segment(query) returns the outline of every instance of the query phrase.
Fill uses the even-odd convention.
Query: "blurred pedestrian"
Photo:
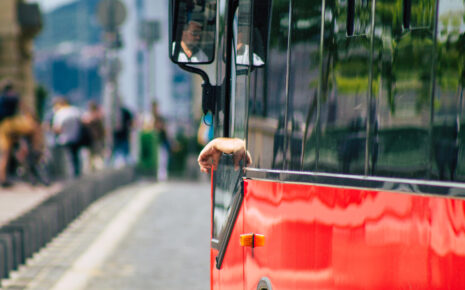
[[[39,157],[40,155],[42,143],[41,128],[39,122],[34,118],[34,114],[27,109],[25,105],[21,103],[19,95],[15,89],[13,82],[9,80],[4,80],[0,86],[0,171],[0,183],[2,187],[7,187],[13,185],[7,178],[7,171],[14,143],[27,136],[31,144],[31,148],[23,148],[23,156],[27,155],[29,150],[33,150],[33,155]]]
[[[131,112],[125,107],[121,107],[118,118],[119,119],[115,128],[113,136],[113,161],[118,167],[121,159],[123,164],[128,164],[131,162],[130,155],[130,135],[131,129],[133,125],[133,116]]]
[[[59,97],[54,100],[53,105],[54,114],[52,124],[53,131],[56,135],[56,144],[66,149],[70,154],[74,177],[78,177],[81,173],[80,147],[81,127],[81,114],[78,108],[72,106],[64,97]]]
[[[88,110],[83,114],[82,119],[83,124],[89,132],[90,137],[89,152],[90,150],[89,166],[92,171],[98,170],[103,168],[104,163],[103,159],[104,141],[105,132],[104,127],[104,122],[103,113],[101,109],[98,104],[94,101],[90,101],[88,104]]]
[[[168,178],[168,163],[171,151],[171,148],[169,140],[167,131],[165,118],[159,113],[158,103],[154,101],[152,104],[152,113],[154,121],[154,129],[158,136],[159,141],[158,167],[157,176],[158,180],[163,181]]]

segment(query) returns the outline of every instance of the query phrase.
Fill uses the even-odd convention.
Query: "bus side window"
[[[419,29],[433,29],[434,16],[435,4],[436,0],[403,0],[403,5],[402,14],[398,14],[402,17],[403,32],[404,31]]]
[[[260,58],[263,63],[256,65],[254,60],[254,66],[261,66],[265,64],[267,60],[267,47],[269,35],[270,23],[269,24],[270,14],[271,0],[263,0],[261,1],[253,1],[253,5],[252,9],[253,13],[252,22],[252,44],[254,53]]]
[[[249,66],[250,62],[255,67],[260,67],[264,65],[266,61],[266,46],[268,35],[268,21],[262,21],[269,18],[269,0],[264,1],[241,1],[238,10],[238,23],[236,39],[236,64],[238,65]]]
[[[261,169],[282,169],[284,158],[284,118],[286,107],[286,93],[287,49],[289,25],[289,0],[283,1],[254,1],[254,23],[268,29],[262,31],[263,44],[267,46],[264,50],[265,65],[254,69],[251,74],[249,94],[248,135],[247,146],[252,157],[252,166]],[[255,50],[259,55],[261,51]]]
[[[438,17],[439,20],[437,42],[438,51],[436,52],[438,73],[436,75],[436,82],[437,92],[435,97],[434,116],[433,139],[433,157],[432,176],[434,179],[465,182],[465,136],[464,132],[465,120],[463,116],[464,108],[463,92],[465,85],[465,5],[462,1],[441,1],[439,6]]]
[[[370,30],[371,0],[342,0],[338,2],[341,8],[341,9],[346,11],[346,28],[346,35],[350,37],[353,36],[367,35]]]
[[[433,101],[434,76],[436,72],[433,61],[435,54],[432,10],[435,0],[404,0],[401,6],[389,0],[380,0],[377,4],[384,9],[377,9],[376,14],[375,54],[373,68],[373,101],[374,113],[371,118],[370,159],[370,174],[375,176],[423,179],[434,179],[432,175],[433,157],[431,146],[433,142],[432,114],[431,105]]]
[[[323,44],[320,54],[318,106],[309,108],[309,112],[318,111],[312,114],[319,117],[316,126],[307,126],[303,134],[307,136],[305,144],[304,168],[314,168],[315,171],[348,174],[364,174],[365,168],[365,156],[367,135],[368,99],[370,88],[370,64],[371,8],[373,2],[369,0],[341,0],[332,2],[326,2],[324,23]],[[347,16],[351,14],[353,9],[353,33],[347,33]],[[308,154],[314,150],[314,163],[309,163]],[[308,115],[305,119],[307,124],[311,119]]]
[[[319,78],[321,55],[322,49],[320,41],[321,35],[321,7],[322,1],[317,1],[313,0],[310,6],[308,0],[294,0],[292,25],[291,46],[289,90],[288,111],[290,130],[288,129],[287,163],[286,169],[299,171],[302,170],[314,170],[316,158],[316,141],[317,97],[319,89]]]

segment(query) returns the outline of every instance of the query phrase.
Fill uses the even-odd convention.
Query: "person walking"
[[[53,131],[56,135],[56,144],[65,148],[70,155],[74,176],[78,177],[81,173],[80,147],[81,123],[81,115],[79,109],[73,106],[63,97],[59,97],[54,100],[53,105],[54,114],[52,124]]]
[[[90,153],[89,164],[90,169],[93,171],[102,169],[104,164],[103,158],[104,142],[105,131],[104,126],[103,113],[98,104],[94,101],[90,101],[88,104],[88,110],[83,114],[82,119],[83,126],[85,126],[90,136],[90,140],[89,149]]]
[[[165,118],[161,115],[159,111],[157,102],[152,102],[152,111],[154,122],[154,129],[158,136],[159,140],[159,147],[158,162],[157,179],[164,182],[168,177],[168,166],[171,149],[167,131]]]
[[[5,80],[0,86],[1,90],[0,97],[0,185],[3,187],[8,187],[13,184],[7,179],[7,171],[9,164],[10,157],[14,143],[22,137],[29,137],[31,143],[31,147],[26,150],[34,150],[33,155],[38,156],[40,155],[42,143],[42,132],[39,124],[32,113],[33,112],[27,111],[25,106],[21,104],[19,95],[16,91],[13,82],[9,80]]]
[[[130,135],[131,129],[133,125],[133,116],[131,112],[125,107],[120,108],[119,122],[117,122],[117,126],[115,128],[113,136],[113,161],[117,167],[121,164],[120,159],[124,165],[130,163]]]

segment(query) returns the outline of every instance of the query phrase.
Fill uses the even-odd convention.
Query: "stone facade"
[[[17,85],[18,89],[26,104],[34,109],[35,101],[35,85],[32,64],[33,66],[33,38],[41,30],[41,24],[39,11],[37,4],[29,4],[22,0],[0,0],[0,80],[8,78],[14,81]]]

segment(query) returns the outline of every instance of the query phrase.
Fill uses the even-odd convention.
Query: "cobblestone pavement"
[[[209,194],[209,185],[204,183],[170,182],[165,184],[139,183],[125,187],[109,194],[92,205],[74,222],[45,248],[37,254],[7,280],[2,281],[3,289],[87,289],[91,290],[118,289],[152,289],[171,290],[188,288],[201,290],[209,288],[209,211],[210,207]]]

